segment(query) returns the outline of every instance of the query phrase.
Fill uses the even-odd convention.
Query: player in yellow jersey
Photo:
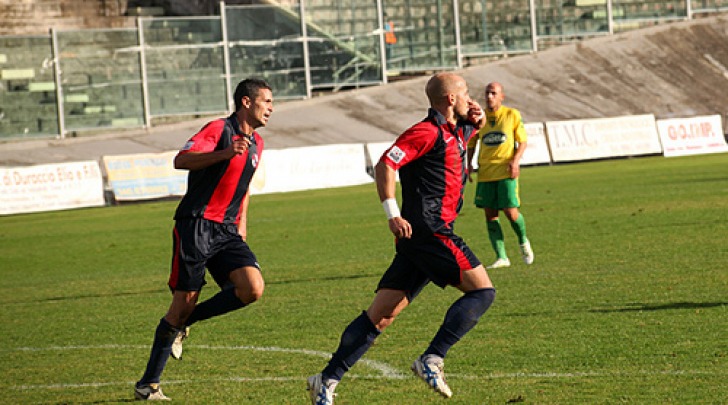
[[[531,264],[535,257],[526,233],[525,219],[519,210],[520,204],[518,185],[518,179],[520,172],[520,160],[527,146],[527,136],[519,110],[501,105],[505,97],[501,83],[493,82],[487,85],[485,90],[486,106],[486,121],[477,134],[469,140],[467,150],[467,160],[470,167],[477,146],[480,145],[478,160],[478,178],[475,201],[476,206],[485,210],[486,221],[489,238],[497,256],[496,262],[486,268],[510,267],[510,261],[507,255],[502,230],[499,219],[499,210],[504,212],[518,238],[523,259],[526,264]]]

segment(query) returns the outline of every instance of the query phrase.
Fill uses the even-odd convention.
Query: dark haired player
[[[381,333],[430,281],[443,288],[450,284],[463,292],[463,296],[453,303],[428,348],[412,364],[413,372],[440,395],[450,397],[452,392],[445,380],[443,360],[449,349],[474,327],[494,300],[495,290],[484,267],[465,243],[453,230],[454,222],[462,205],[463,191],[467,175],[465,161],[467,140],[482,122],[483,112],[478,104],[471,100],[464,78],[451,73],[438,73],[427,82],[426,91],[431,106],[427,118],[405,131],[381,157],[375,168],[377,190],[388,218],[389,229],[396,238],[396,254],[389,268],[380,280],[375,297],[369,308],[352,321],[344,331],[338,348],[323,371],[307,379],[311,403],[315,405],[333,405],[335,388],[345,374],[365,353]],[[399,171],[402,193],[402,209],[400,213],[395,197],[397,171]]]
[[[161,375],[172,351],[173,341],[183,338],[188,327],[194,323],[241,308],[259,299],[263,295],[264,283],[256,257],[245,241],[247,234],[246,222],[249,199],[249,185],[259,162],[263,148],[263,140],[254,129],[266,125],[273,111],[273,98],[271,88],[264,80],[247,78],[239,83],[234,94],[235,112],[228,117],[210,122],[188,141],[174,160],[175,168],[189,170],[187,191],[176,210],[173,234],[173,252],[169,286],[173,294],[172,302],[165,316],[159,320],[145,373],[135,386],[135,398],[139,400],[169,400],[159,387]],[[205,281],[206,267],[222,290],[204,302],[196,304]],[[181,356],[181,345],[176,354]]]

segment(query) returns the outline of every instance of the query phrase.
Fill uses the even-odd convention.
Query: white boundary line
[[[447,378],[473,380],[536,378],[563,379],[593,377],[604,377],[650,375],[688,376],[699,375],[713,375],[717,373],[695,370],[667,370],[657,371],[613,372],[586,372],[564,373],[549,372],[541,373],[493,373],[481,375],[454,374],[448,373]],[[214,350],[232,350],[289,353],[320,357],[327,359],[332,355],[327,352],[305,349],[296,349],[276,347],[190,345],[191,348]],[[212,382],[276,382],[305,381],[306,376],[300,377],[236,377],[209,379],[181,380],[164,380],[165,385]],[[148,349],[147,345],[72,345],[70,346],[50,346],[45,348],[31,347],[22,347],[8,350],[13,351],[39,352],[44,351],[93,350],[124,349]],[[95,382],[71,384],[50,384],[18,385],[7,387],[11,389],[22,390],[84,388],[88,387],[93,388],[121,385],[133,385],[134,381],[117,381],[113,382]],[[361,359],[358,364],[362,364],[378,372],[376,375],[366,375],[350,374],[351,377],[370,379],[405,379],[407,374],[403,374],[394,368],[383,362],[365,359]]]
[[[331,353],[306,349],[295,349],[276,347],[242,346],[221,346],[199,345],[190,345],[185,347],[213,350],[235,350],[252,351],[275,352],[301,354],[312,356],[321,357],[327,359],[331,357]],[[74,345],[70,346],[51,346],[43,348],[24,347],[13,349],[17,351],[28,351],[32,352],[45,351],[86,350],[130,349],[148,349],[150,346],[134,345],[99,345],[79,346]],[[403,378],[402,374],[392,367],[382,362],[372,360],[362,359],[359,363],[365,364],[370,367],[378,371],[384,376],[388,378]]]

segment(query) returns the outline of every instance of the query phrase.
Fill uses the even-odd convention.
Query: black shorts
[[[385,288],[405,291],[411,302],[430,281],[443,288],[448,285],[458,286],[462,281],[462,272],[478,267],[481,263],[475,255],[461,238],[453,234],[428,234],[410,239],[401,239],[397,241],[396,254],[390,266],[380,280],[377,289]]]
[[[173,251],[169,286],[172,290],[189,291],[200,291],[205,284],[205,268],[207,268],[217,284],[222,288],[229,283],[229,272],[244,267],[260,267],[254,254],[238,232],[236,225],[219,223],[203,219],[178,219],[175,224],[173,232]]]

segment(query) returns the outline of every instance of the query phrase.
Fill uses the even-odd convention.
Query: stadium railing
[[[265,77],[275,89],[278,100],[310,98],[313,93],[382,84],[396,74],[462,68],[464,61],[532,52],[561,44],[648,25],[691,18],[704,14],[728,11],[728,0],[567,0],[509,0],[505,1],[455,0],[436,2],[426,0],[308,1],[291,6],[277,5],[231,6],[222,2],[220,16],[190,17],[139,16],[135,28],[121,29],[50,30],[49,36],[0,36],[0,140],[35,138],[60,138],[83,131],[103,132],[123,128],[151,126],[156,118],[210,114],[230,111],[231,86],[241,79],[252,75]],[[387,48],[384,41],[384,18],[393,25],[397,42]]]

